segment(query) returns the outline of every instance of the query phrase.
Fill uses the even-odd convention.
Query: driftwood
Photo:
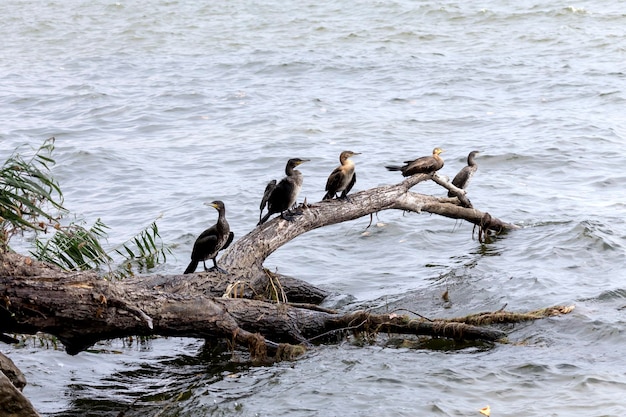
[[[99,340],[136,335],[180,336],[212,339],[225,338],[247,346],[255,358],[264,359],[268,350],[276,350],[281,343],[308,345],[322,336],[345,330],[365,332],[423,335],[463,340],[499,341],[507,336],[498,329],[478,327],[485,324],[526,321],[569,312],[566,308],[559,307],[523,314],[500,311],[461,318],[432,320],[395,314],[371,314],[365,311],[343,313],[308,305],[296,305],[241,298],[225,298],[206,296],[199,293],[182,294],[153,287],[140,286],[137,282],[109,282],[92,273],[67,274],[16,254],[4,254],[0,271],[0,289],[2,296],[0,313],[1,331],[7,333],[26,333],[45,332],[56,336],[64,345],[68,354],[75,354],[89,347]],[[37,276],[17,275],[24,268],[38,271]]]
[[[349,200],[329,200],[299,206],[300,215],[290,222],[276,218],[256,228],[232,244],[221,256],[220,264],[229,274],[215,272],[168,276],[158,275],[142,276],[120,281],[106,281],[93,272],[66,272],[17,254],[0,253],[0,336],[9,341],[11,333],[31,334],[43,332],[56,336],[69,354],[79,353],[101,340],[129,336],[156,335],[228,340],[248,348],[253,359],[266,360],[270,357],[277,359],[294,356],[312,345],[345,333],[425,335],[458,340],[503,341],[507,335],[501,330],[458,320],[433,320],[394,314],[372,314],[366,311],[336,312],[317,306],[329,295],[324,291],[299,280],[270,273],[262,265],[267,257],[290,240],[310,230],[370,215],[388,209],[430,213],[467,221],[479,228],[479,238],[518,228],[473,208],[463,189],[459,190],[437,175],[420,174],[408,178],[399,184],[384,186],[351,194]],[[457,194],[456,198],[438,197],[412,192],[411,187],[430,179]]]
[[[300,207],[301,213],[292,223],[278,217],[253,230],[230,246],[219,262],[230,274],[206,273],[178,276],[146,276],[115,282],[103,280],[94,273],[86,272],[67,273],[16,255],[4,254],[0,272],[0,333],[32,333],[40,331],[57,336],[70,354],[79,353],[99,340],[134,335],[154,335],[200,337],[234,337],[235,341],[250,347],[255,353],[265,341],[260,342],[257,333],[276,343],[299,343],[323,333],[345,327],[353,319],[336,313],[284,304],[267,303],[272,300],[318,304],[326,297],[327,293],[298,280],[277,276],[263,268],[263,261],[277,249],[299,235],[313,229],[365,216],[382,210],[393,209],[434,213],[453,218],[466,220],[479,226],[484,233],[498,233],[516,227],[473,208],[466,208],[458,198],[442,198],[411,192],[411,188],[420,182],[433,179],[464,198],[465,194],[436,175],[419,174],[408,178],[399,184],[379,187],[350,195],[349,201],[329,200]],[[484,335],[489,341],[499,337]],[[418,332],[417,327],[412,327],[410,332]],[[432,334],[449,337],[447,333]],[[463,335],[475,334],[468,331]]]

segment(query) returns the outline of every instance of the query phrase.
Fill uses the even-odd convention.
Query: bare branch
[[[314,229],[360,218],[383,210],[394,209],[410,211],[418,213],[427,212],[451,218],[464,220],[496,233],[517,228],[516,226],[502,221],[476,209],[464,207],[469,201],[464,194],[465,193],[436,175],[420,174],[407,178],[399,184],[383,186],[351,194],[349,200],[325,200],[298,208],[303,213],[290,222],[278,217],[254,229],[233,244],[222,256],[220,263],[226,268],[242,268],[261,267],[266,258],[283,245],[300,235]],[[416,193],[409,190],[421,182],[434,178],[447,189],[460,191],[462,203],[457,198],[439,197]]]

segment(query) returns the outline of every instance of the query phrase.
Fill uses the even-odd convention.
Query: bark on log
[[[32,267],[46,274],[38,276],[7,276],[5,268],[0,270],[0,291],[2,303],[0,307],[0,333],[27,333],[44,332],[57,336],[70,354],[76,354],[100,340],[135,335],[154,335],[208,338],[224,338],[248,347],[254,356],[263,358],[268,350],[276,349],[279,343],[306,344],[331,333],[344,330],[422,335],[465,340],[496,341],[506,336],[501,330],[476,326],[471,323],[477,323],[531,320],[550,315],[568,313],[572,309],[558,308],[525,314],[512,314],[503,311],[455,320],[431,320],[412,318],[395,314],[373,314],[363,311],[342,314],[324,309],[240,298],[215,298],[196,293],[184,294],[122,282],[111,282],[103,280],[93,273],[84,272],[68,274],[43,267],[31,261]],[[2,264],[28,263],[22,256],[4,254]]]

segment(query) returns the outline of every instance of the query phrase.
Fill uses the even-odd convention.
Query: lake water
[[[478,409],[490,404],[493,416],[626,416],[626,365],[622,357],[626,340],[626,191],[626,12],[621,1],[501,0],[279,2],[274,0],[215,2],[172,0],[139,1],[5,0],[0,7],[4,21],[0,27],[0,156],[2,160],[20,144],[39,145],[51,135],[57,138],[55,175],[63,187],[66,207],[90,224],[100,217],[110,228],[109,246],[115,247],[162,215],[158,222],[164,242],[173,245],[173,254],[157,272],[175,274],[184,271],[195,236],[216,219],[216,212],[203,203],[223,199],[236,239],[256,227],[260,197],[267,181],[282,176],[286,159],[297,157],[312,159],[300,168],[305,178],[300,200],[317,201],[323,196],[325,181],[343,149],[358,151],[356,191],[401,180],[382,166],[429,154],[436,145],[445,149],[443,175],[454,176],[471,150],[480,150],[479,169],[468,191],[476,208],[523,227],[485,246],[472,237],[472,225],[434,216],[387,211],[379,213],[367,235],[368,218],[312,231],[287,244],[267,260],[266,266],[331,291],[349,309],[410,310],[429,317],[448,317],[501,309],[524,311],[560,304],[577,306],[570,315],[507,327],[511,344],[450,349],[414,349],[344,344],[318,347],[297,361],[266,367],[241,366],[192,339],[159,339],[138,343],[111,341],[75,356],[33,345],[2,348],[28,376],[26,393],[44,416],[112,416],[127,409],[126,416],[479,416]],[[421,184],[414,190],[444,196],[446,191],[432,184]],[[440,297],[448,288],[450,304]]]

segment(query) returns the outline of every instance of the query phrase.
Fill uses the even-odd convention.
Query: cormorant
[[[288,161],[285,169],[286,177],[276,184],[274,180],[267,184],[260,207],[261,214],[267,203],[268,212],[260,220],[258,225],[265,223],[273,213],[281,213],[282,218],[288,220],[292,220],[293,216],[289,210],[295,206],[297,197],[301,189],[303,180],[302,173],[294,168],[305,162],[310,161],[307,159],[293,158]],[[286,217],[284,211],[289,211],[290,216]]]
[[[478,166],[475,161],[475,157],[480,151],[473,151],[468,154],[467,160],[467,166],[464,167],[457,173],[452,182],[456,187],[464,190],[468,185],[472,177],[477,170]],[[451,191],[448,192],[448,197],[455,197],[455,194]]]
[[[196,269],[199,262],[203,261],[204,269],[206,271],[215,269],[223,273],[228,273],[216,264],[216,258],[219,251],[228,247],[231,243],[234,237],[234,233],[230,231],[230,227],[225,217],[225,207],[223,201],[214,201],[209,204],[219,212],[217,223],[204,231],[199,235],[194,244],[191,255],[191,261],[183,274],[193,273]],[[208,259],[212,259],[214,265],[211,269],[207,269],[205,262]]]
[[[352,188],[356,181],[355,165],[349,158],[355,155],[361,154],[350,151],[343,151],[340,155],[339,159],[341,165],[333,170],[327,181],[325,191],[327,191],[322,200],[326,200],[334,198],[338,192],[342,192],[340,199],[346,199],[348,193]]]
[[[405,161],[405,165],[401,166],[386,166],[387,169],[391,171],[401,171],[402,175],[406,177],[421,173],[431,173],[441,169],[444,165],[444,161],[439,155],[444,151],[439,147],[433,149],[432,156],[421,157],[411,161]]]

